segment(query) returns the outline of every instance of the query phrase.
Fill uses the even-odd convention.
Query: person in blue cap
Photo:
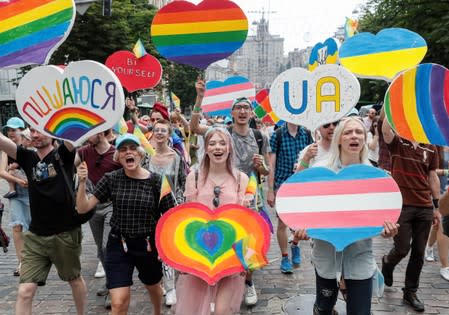
[[[148,291],[154,310],[153,314],[160,315],[162,306],[162,289],[160,283],[163,275],[162,266],[155,244],[155,235],[156,225],[160,216],[174,206],[174,198],[169,194],[160,198],[162,180],[161,176],[142,167],[141,162],[145,154],[138,138],[131,134],[124,134],[117,138],[114,160],[119,162],[123,168],[106,174],[96,185],[92,195],[89,199],[86,192],[86,181],[88,177],[88,170],[85,163],[81,163],[77,171],[80,182],[77,194],[77,212],[86,213],[95,207],[98,203],[111,200],[113,209],[112,217],[110,221],[111,229],[107,242],[105,259],[106,285],[111,296],[112,306],[112,314],[126,314],[129,307],[134,268],[138,270],[139,278]]]

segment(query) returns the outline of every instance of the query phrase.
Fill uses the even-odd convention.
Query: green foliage
[[[89,8],[84,15],[77,14],[74,25],[67,39],[52,56],[50,64],[66,64],[71,61],[86,60],[93,60],[104,63],[108,56],[119,50],[131,50],[136,42],[140,38],[147,52],[155,57],[160,61],[164,71],[164,79],[169,82],[167,88],[175,93],[180,98],[182,107],[190,105],[194,102],[195,94],[194,83],[200,71],[191,67],[172,63],[160,56],[151,40],[150,31],[151,22],[157,11],[154,7],[148,4],[148,0],[112,0],[112,17],[102,16],[102,1],[94,2]],[[163,87],[160,83],[154,90],[160,95]]]
[[[359,32],[365,32],[376,33],[385,28],[397,27],[409,29],[419,34],[426,40],[428,47],[428,51],[423,62],[437,63],[449,68],[449,26],[449,1],[445,0],[369,0],[365,6],[360,21]],[[382,100],[387,87],[384,82],[371,80],[361,80],[362,92],[363,94],[361,99]]]

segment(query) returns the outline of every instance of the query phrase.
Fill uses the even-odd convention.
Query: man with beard
[[[16,314],[32,314],[32,301],[38,286],[45,285],[51,267],[54,263],[61,280],[69,282],[73,296],[78,315],[84,314],[87,297],[87,290],[84,280],[81,275],[81,265],[80,260],[82,236],[80,222],[76,214],[73,197],[66,181],[72,181],[73,176],[75,152],[73,146],[68,143],[64,143],[56,148],[53,144],[53,139],[30,127],[32,145],[37,151],[29,150],[19,146],[4,136],[0,134],[0,149],[6,152],[8,156],[16,160],[27,176],[29,188],[31,219],[29,230],[24,236],[23,258],[16,304]]]

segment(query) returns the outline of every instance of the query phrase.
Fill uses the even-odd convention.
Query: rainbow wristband
[[[305,162],[302,160],[300,161],[300,165],[304,167],[305,168],[309,168],[309,164]]]

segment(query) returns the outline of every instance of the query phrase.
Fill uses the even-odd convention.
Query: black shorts
[[[133,279],[134,266],[138,271],[138,277],[144,285],[153,285],[159,283],[162,278],[162,263],[158,258],[158,254],[154,242],[154,238],[150,238],[151,252],[147,250],[148,245],[145,237],[138,238],[126,239],[127,252],[125,252],[121,238],[111,232],[109,236],[106,248],[105,266],[106,278],[106,285],[108,289],[124,287],[128,287],[133,284],[132,277]]]
[[[447,236],[449,236],[449,216],[443,216],[442,219],[443,233]]]

